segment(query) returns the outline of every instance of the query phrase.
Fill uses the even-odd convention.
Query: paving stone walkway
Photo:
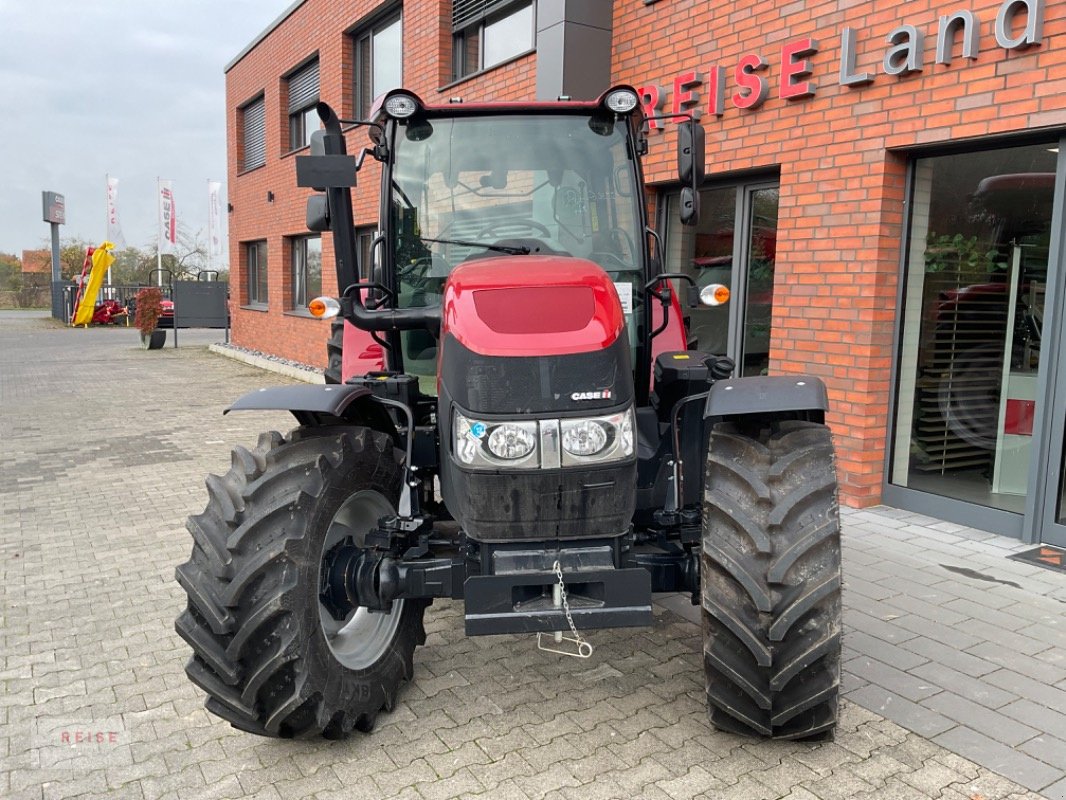
[[[845,513],[846,698],[836,741],[817,745],[750,741],[711,730],[703,707],[699,630],[683,597],[663,597],[649,629],[593,632],[596,653],[587,663],[541,654],[530,637],[464,638],[460,604],[436,603],[427,617],[428,641],[416,654],[416,678],[372,735],[343,742],[265,740],[235,731],[203,710],[201,696],[182,674],[188,650],[171,626],[185,599],[172,574],[190,548],[183,518],[204,506],[203,475],[226,469],[230,445],[253,443],[260,429],[292,427],[286,414],[219,414],[240,393],[285,380],[205,351],[215,334],[183,333],[181,349],[150,353],[136,349],[134,332],[118,330],[69,331],[42,319],[0,313],[0,772],[0,798],[413,798],[794,798],[941,798],[957,800],[1065,797],[1066,644],[1063,640],[1066,578],[1003,559],[1017,543],[889,509]]]

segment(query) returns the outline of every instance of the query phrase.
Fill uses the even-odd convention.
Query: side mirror
[[[306,223],[308,230],[319,232],[331,231],[331,222],[327,195],[315,193],[307,198],[306,209]]]
[[[680,181],[696,189],[703,182],[705,175],[705,132],[701,124],[692,120],[686,120],[678,125],[678,170]]]
[[[686,186],[681,189],[679,206],[680,220],[683,225],[690,226],[697,224],[700,216],[700,194],[690,186]]]
[[[682,184],[680,216],[683,225],[694,225],[698,222],[700,211],[699,188],[705,177],[705,132],[701,124],[693,120],[687,120],[678,125],[678,174]]]

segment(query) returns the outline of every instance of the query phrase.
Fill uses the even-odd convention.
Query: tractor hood
[[[490,415],[579,414],[628,406],[633,400],[633,375],[624,315],[617,291],[604,269],[587,260],[553,255],[485,258],[459,266],[450,275],[444,289],[439,364],[440,395],[469,412]]]
[[[483,356],[556,356],[601,351],[614,344],[623,331],[625,323],[618,295],[607,273],[598,265],[583,259],[547,255],[485,258],[458,267],[451,273],[444,290],[441,337],[450,335],[468,350]]]

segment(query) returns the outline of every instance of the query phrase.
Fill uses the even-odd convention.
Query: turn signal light
[[[311,315],[320,319],[327,319],[335,317],[340,313],[340,304],[336,299],[326,296],[321,296],[315,298],[308,303],[308,309]]]
[[[713,307],[725,304],[730,298],[730,288],[722,284],[711,284],[700,290],[700,300],[703,305]]]

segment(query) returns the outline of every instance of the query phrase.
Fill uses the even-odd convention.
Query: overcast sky
[[[142,247],[153,245],[157,236],[156,178],[172,179],[179,226],[206,239],[208,178],[226,181],[224,66],[292,3],[287,0],[0,0],[0,252],[15,252],[45,246],[50,226],[42,221],[41,191],[47,189],[66,196],[66,225],[60,227],[61,237],[100,242],[106,234],[106,175],[120,179],[118,213],[127,244]]]

